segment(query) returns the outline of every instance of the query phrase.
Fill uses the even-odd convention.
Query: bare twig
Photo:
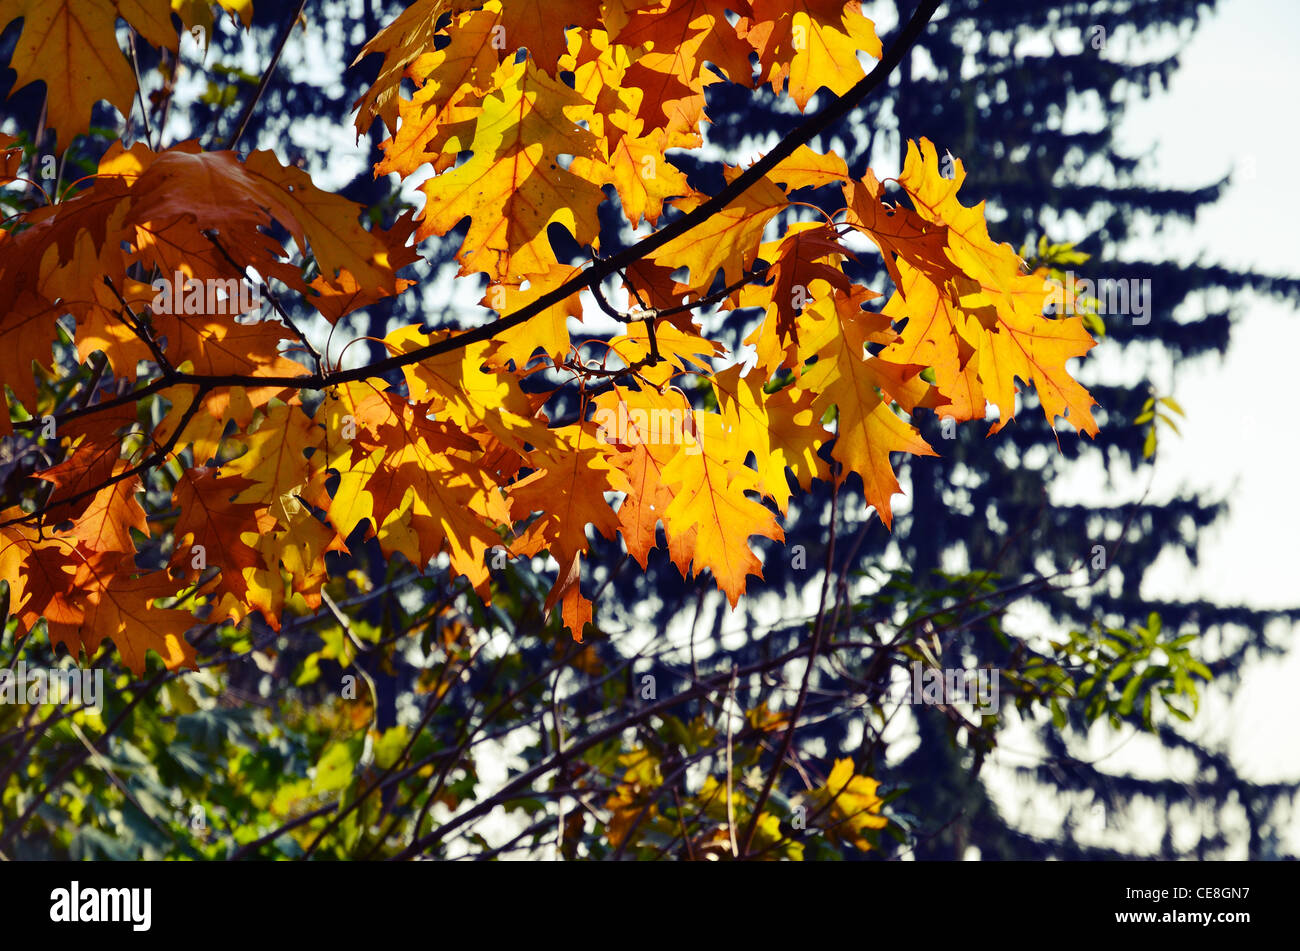
[[[226,146],[226,150],[233,150],[243,135],[254,111],[266,89],[276,68],[294,26],[302,15],[307,0],[299,0],[296,8],[283,27],[270,62],[264,72],[252,99],[248,102]]]

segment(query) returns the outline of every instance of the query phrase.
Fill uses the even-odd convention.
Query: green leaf
[[[1144,442],[1143,453],[1144,458],[1151,458],[1156,453],[1157,439],[1155,429],[1153,428],[1148,431]]]
[[[1132,678],[1125,687],[1117,708],[1119,713],[1124,716],[1131,714],[1135,700],[1149,671],[1143,671]]]
[[[346,788],[350,784],[364,746],[364,738],[360,735],[328,746],[316,764],[316,772],[311,789],[312,793],[331,792]]]

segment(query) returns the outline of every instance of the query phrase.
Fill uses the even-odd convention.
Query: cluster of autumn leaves
[[[56,201],[32,207],[0,233],[0,373],[11,394],[0,432],[58,460],[34,471],[39,516],[15,503],[0,511],[0,569],[22,632],[45,618],[52,639],[89,654],[107,637],[136,672],[153,649],[169,667],[195,663],[185,630],[258,612],[275,627],[284,613],[319,607],[327,556],[364,536],[422,566],[441,553],[482,597],[490,597],[490,550],[551,555],[560,567],[548,601],[577,637],[593,614],[581,582],[589,528],[622,543],[643,568],[662,525],[671,558],[684,575],[708,569],[733,605],[762,568],[748,540],[779,538],[792,487],[856,474],[886,524],[897,484],[889,453],[934,454],[905,416],[922,407],[964,421],[998,408],[997,430],[1015,414],[1016,378],[1034,385],[1046,415],[1094,434],[1090,397],[1065,368],[1094,344],[1078,318],[1045,318],[1043,276],[1025,274],[1012,248],[988,237],[982,206],[960,203],[961,162],[945,177],[931,142],[911,143],[894,197],[870,172],[853,179],[842,158],[801,146],[718,213],[642,258],[622,274],[637,317],[597,352],[574,350],[567,326],[590,302],[577,290],[490,339],[455,346],[456,331],[404,326],[384,339],[404,378],[393,386],[378,376],[336,378],[289,322],[269,313],[151,313],[155,277],[179,272],[199,281],[240,276],[232,261],[288,288],[331,322],[410,286],[397,272],[417,259],[414,243],[467,222],[460,272],[487,278],[486,306],[504,316],[553,292],[582,269],[558,258],[547,231],[555,224],[598,253],[597,207],[615,194],[630,225],[656,227],[667,206],[686,213],[705,202],[666,153],[699,147],[709,82],[768,83],[804,108],[819,87],[842,94],[864,75],[858,52],[879,56],[880,44],[857,2],[826,0],[633,0],[585,2],[418,0],[362,50],[383,55],[379,78],[358,104],[358,130],[380,117],[392,132],[375,172],[408,176],[431,164],[422,212],[385,230],[358,224],[359,206],[323,191],[272,154],[112,145],[93,179]],[[47,376],[62,318],[79,358],[109,381],[55,408],[35,375]],[[761,315],[747,363],[704,333],[685,304],[720,295],[720,308]],[[877,245],[897,289],[885,302],[844,273],[853,232]],[[549,421],[547,394],[520,382],[546,366],[581,386],[584,416],[564,426]],[[599,427],[600,414],[694,420],[671,440]],[[839,189],[844,209],[830,220],[785,221],[807,189]],[[4,138],[0,184],[23,186],[20,150]],[[273,221],[285,229],[319,274],[313,281],[270,233]],[[76,130],[82,104],[49,100],[52,126]],[[149,549],[169,555],[168,569],[143,571],[136,556]],[[151,4],[119,3],[116,9],[151,42],[161,42],[132,19]],[[146,484],[171,495],[149,510],[141,502]],[[0,3],[0,25],[36,9]],[[700,387],[711,387],[717,408],[700,409]]]

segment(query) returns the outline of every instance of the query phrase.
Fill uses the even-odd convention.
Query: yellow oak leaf
[[[820,423],[820,414],[814,410],[815,394],[791,385],[770,394],[765,393],[761,374],[752,372],[742,376],[739,364],[715,374],[712,380],[726,424],[738,433],[739,442],[755,455],[757,467],[757,489],[775,502],[782,513],[786,513],[791,493],[786,474],[788,469],[806,491],[814,478],[828,479],[828,464],[817,453],[818,447],[830,438],[830,433]]]
[[[788,204],[785,193],[770,177],[764,176],[727,206],[697,226],[668,242],[650,255],[650,260],[668,266],[689,268],[687,288],[700,293],[707,291],[718,271],[722,270],[726,284],[735,283],[743,270],[751,267],[757,257],[764,229],[769,221]],[[708,196],[693,191],[690,196],[673,201],[673,205],[688,213],[705,202]]]
[[[745,493],[759,491],[759,474],[743,465],[743,450],[738,450],[736,432],[729,430],[723,417],[715,413],[696,413],[692,443],[679,449],[664,469],[663,479],[675,496],[663,515],[665,526],[678,533],[696,530],[690,548],[694,570],[708,568],[734,608],[745,591],[747,575],[762,577],[762,565],[749,547],[748,539],[756,534],[783,542],[784,534],[769,510]]]
[[[61,154],[76,136],[88,132],[94,104],[105,98],[124,116],[130,113],[137,88],[135,74],[117,40],[116,20],[120,17],[153,46],[178,50],[178,36],[170,21],[170,0],[0,0],[0,30],[19,17],[24,24],[8,66],[17,72],[14,90],[39,80],[46,86],[47,123],[58,131],[56,148]]]
[[[420,54],[407,70],[418,88],[413,98],[396,100],[400,123],[394,135],[380,145],[385,157],[374,167],[377,174],[398,173],[404,177],[412,174],[424,164],[431,162],[439,173],[454,164],[455,152],[444,152],[445,138],[457,123],[474,120],[481,109],[483,96],[492,86],[493,77],[504,52],[501,44],[492,42],[500,29],[498,10],[487,9],[464,14],[458,19],[445,47]]]
[[[308,449],[319,449],[323,442],[323,430],[296,404],[274,403],[254,431],[237,437],[247,448],[246,452],[221,466],[220,473],[223,477],[231,473],[246,477],[252,484],[235,498],[235,502],[267,505],[282,526],[288,527],[304,499],[311,502],[311,486],[320,471],[319,452],[309,460],[305,454]]]
[[[955,160],[952,178],[943,177],[934,145],[927,139],[910,143],[899,184],[906,190],[921,217],[947,227],[947,254],[962,273],[949,292],[957,307],[937,312],[926,295],[918,311],[932,320],[929,335],[959,334],[980,353],[977,368],[987,398],[999,408],[1000,418],[991,429],[996,432],[1015,416],[1015,378],[1034,385],[1048,423],[1054,426],[1058,417],[1064,417],[1078,430],[1091,436],[1099,431],[1091,413],[1092,397],[1066,370],[1066,361],[1083,355],[1096,344],[1078,316],[1048,318],[1043,313],[1048,293],[1043,277],[1027,274],[1010,244],[992,242],[987,231],[983,203],[970,207],[962,206],[956,195],[966,177],[962,163]],[[951,389],[961,370],[951,364],[952,347],[947,348],[949,362],[937,370]],[[958,310],[979,319],[963,328],[950,321],[931,319],[938,315],[947,317]]]
[[[561,154],[599,158],[593,135],[576,124],[592,107],[573,90],[546,75],[530,60],[502,63],[494,78],[494,90],[486,96],[471,137],[453,137],[446,148],[472,150],[473,156],[462,165],[429,179],[421,188],[427,199],[419,219],[418,239],[449,232],[466,217],[472,219],[460,252],[461,273],[485,272],[493,282],[517,283],[529,274],[546,273],[557,262],[546,231],[553,222],[564,226],[582,246],[595,243],[599,229],[595,210],[605,197],[599,187],[559,165]]]
[[[849,181],[846,161],[835,153],[825,154],[817,152],[803,143],[767,173],[772,180],[784,184],[787,191],[808,187],[816,187]]]
[[[500,366],[512,361],[519,369],[525,367],[534,353],[539,350],[549,358],[558,360],[568,355],[571,348],[568,318],[582,318],[583,310],[580,294],[576,292],[523,323],[498,333],[494,338],[496,345],[491,354],[492,361]],[[555,264],[547,273],[526,275],[526,285],[492,284],[481,302],[504,316],[515,312],[579,274],[581,269],[570,265]]]
[[[546,427],[533,418],[534,408],[520,387],[516,377],[489,362],[490,342],[482,341],[407,365],[402,369],[411,399],[419,401],[435,398],[441,402],[446,418],[468,433],[484,427],[510,448],[523,453],[526,440],[540,447],[550,444]],[[415,325],[392,331],[384,340],[391,352],[400,354],[447,339],[451,332],[443,331],[427,334]]]
[[[818,359],[802,373],[799,385],[817,394],[813,405],[819,416],[834,406],[838,414],[836,436],[832,456],[844,466],[845,473],[856,472],[863,481],[865,496],[888,528],[892,525],[891,498],[901,491],[890,462],[890,452],[906,452],[921,456],[936,454],[916,430],[893,411],[889,401],[897,399],[914,405],[920,394],[908,392],[908,384],[922,372],[923,366],[891,364],[881,358],[867,356],[865,347],[871,334],[888,328],[889,317],[865,313],[853,308],[835,307],[835,299],[824,298],[809,310],[819,320],[806,330],[806,349]]]
[[[858,58],[859,50],[878,60],[882,54],[882,46],[871,20],[862,15],[859,0],[751,0],[753,14],[745,29],[746,36],[758,51],[763,80],[770,83],[774,91],[780,92],[788,81],[788,91],[802,112],[819,88],[825,87],[838,96],[846,92],[866,74]]]

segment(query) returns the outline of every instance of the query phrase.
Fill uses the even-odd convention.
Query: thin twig
[[[278,298],[272,291],[264,279],[260,285],[262,290],[288,329],[293,332],[313,359],[317,377],[321,377],[324,369],[321,355],[281,304]],[[236,261],[219,240],[219,232],[215,229],[204,229],[201,233],[213,244],[229,265],[239,272],[245,281],[249,281],[247,268]]]
[[[302,14],[307,0],[300,0],[296,9],[283,27],[270,62],[264,72],[253,97],[247,104],[226,146],[226,150],[233,150],[243,135],[250,120],[253,112],[265,91],[276,68],[294,26]]]
[[[829,534],[822,587],[819,598],[819,608],[813,631],[812,643],[799,694],[794,707],[779,751],[752,812],[744,837],[743,854],[748,856],[762,810],[766,804],[792,745],[795,732],[807,697],[812,675],[821,646],[827,592],[832,574],[838,509],[839,488],[841,484],[838,471],[833,482],[832,501],[829,523]]]

